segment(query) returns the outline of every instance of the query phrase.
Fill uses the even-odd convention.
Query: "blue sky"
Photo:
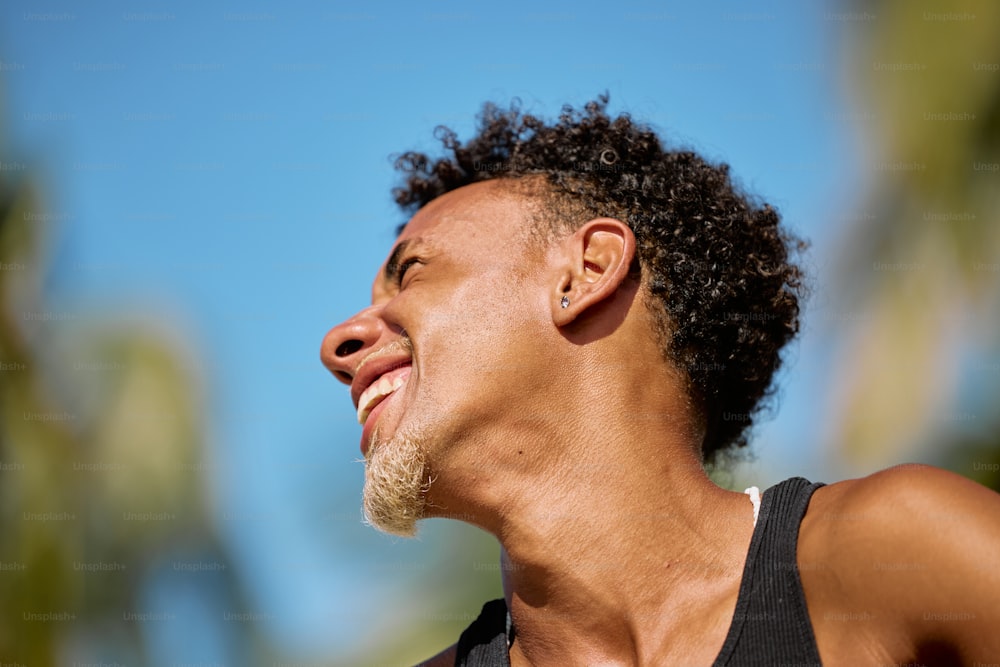
[[[397,598],[399,576],[381,576],[369,561],[384,548],[416,554],[433,546],[431,537],[412,545],[396,545],[360,525],[358,505],[362,476],[357,447],[360,434],[347,392],[318,363],[318,346],[326,330],[368,303],[370,282],[402,219],[388,196],[395,179],[389,155],[411,148],[433,149],[432,129],[443,122],[467,138],[481,103],[519,98],[536,113],[553,116],[564,102],[579,105],[608,90],[613,111],[625,110],[659,128],[669,143],[693,146],[711,159],[727,161],[741,182],[779,207],[789,224],[816,242],[813,260],[823,268],[823,242],[836,234],[830,209],[843,205],[857,140],[841,85],[841,40],[847,27],[823,2],[548,3],[514,1],[502,5],[464,2],[231,4],[90,2],[77,4],[5,3],[0,10],[0,67],[8,145],[38,176],[53,221],[46,291],[55,302],[97,317],[150,315],[192,341],[207,390],[209,484],[218,523],[260,607],[276,611],[266,630],[287,647],[341,651],[365,637],[365,619]],[[816,413],[802,397],[824,360],[806,341],[797,356],[800,375],[786,388],[783,410],[765,429],[765,455],[776,461],[770,476],[812,469],[819,465],[795,445]]]

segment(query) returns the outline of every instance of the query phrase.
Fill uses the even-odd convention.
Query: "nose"
[[[378,315],[378,306],[372,306],[361,311],[354,316],[334,327],[326,334],[322,342],[320,354],[322,362],[341,382],[350,385],[360,361],[371,352],[385,331],[385,325]]]

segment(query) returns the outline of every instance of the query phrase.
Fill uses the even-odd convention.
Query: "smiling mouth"
[[[405,385],[410,373],[410,366],[408,365],[383,375],[366,389],[359,398],[357,415],[359,423],[363,425],[374,408],[389,396]]]

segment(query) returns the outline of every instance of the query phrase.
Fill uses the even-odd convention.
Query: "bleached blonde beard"
[[[363,492],[363,510],[367,522],[378,530],[402,537],[413,537],[416,533],[416,521],[424,516],[426,505],[426,494],[431,482],[420,437],[412,431],[402,430],[387,441],[382,441],[377,428],[372,436],[366,459],[365,485]]]

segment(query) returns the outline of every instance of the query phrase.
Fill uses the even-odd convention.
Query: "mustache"
[[[412,357],[413,346],[411,340],[404,330],[400,338],[368,354],[359,364],[355,372],[355,375],[370,362],[379,358],[389,355],[397,354],[402,352]]]

